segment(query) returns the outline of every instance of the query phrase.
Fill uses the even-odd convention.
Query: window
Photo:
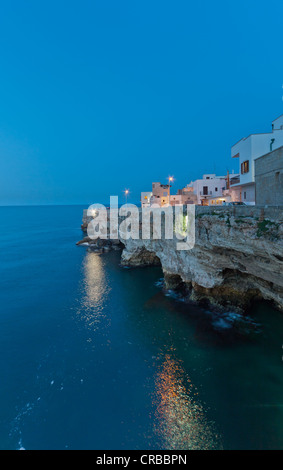
[[[249,160],[245,161],[241,164],[241,174],[244,174],[249,172]]]
[[[280,173],[278,170],[275,174],[275,183],[278,184],[279,184]]]
[[[208,195],[208,186],[203,186],[203,195]]]
[[[218,192],[218,188],[216,186],[215,188],[215,192]]]
[[[244,192],[244,199],[246,199],[246,192]]]

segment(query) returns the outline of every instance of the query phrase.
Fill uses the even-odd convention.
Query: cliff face
[[[122,241],[125,245],[122,255],[122,261],[124,265],[136,266],[156,264],[160,261],[164,274],[166,286],[170,288],[186,287],[192,300],[201,301],[205,299],[214,304],[225,306],[236,306],[245,310],[253,300],[264,299],[272,301],[276,307],[283,311],[283,213],[282,208],[275,208],[229,207],[220,209],[206,208],[196,208],[196,242],[194,248],[188,251],[177,251],[176,246],[176,240],[134,240]]]

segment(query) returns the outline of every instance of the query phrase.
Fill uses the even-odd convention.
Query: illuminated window
[[[244,174],[249,172],[249,160],[245,161],[241,164],[241,174]]]

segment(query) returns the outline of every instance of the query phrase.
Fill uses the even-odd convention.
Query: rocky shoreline
[[[98,239],[93,239],[88,236],[85,236],[85,237],[76,243],[76,245],[81,246],[87,246],[89,251],[100,253],[108,252],[112,250],[122,250],[124,246],[120,241],[121,240],[113,240],[97,238]]]
[[[207,304],[220,309],[232,308],[247,312],[255,302],[264,300],[271,302],[273,306],[283,312],[283,213],[282,208],[271,208],[247,207],[238,209],[232,208],[219,209],[196,207],[196,241],[193,250],[180,251],[176,250],[176,240],[145,240],[141,239],[121,241],[99,240],[93,241],[85,238],[77,244],[88,244],[89,249],[101,252],[111,249],[122,249],[121,265],[135,267],[160,265],[163,271],[165,288],[184,292],[187,299],[200,304]],[[84,216],[82,228],[86,227],[88,222]]]

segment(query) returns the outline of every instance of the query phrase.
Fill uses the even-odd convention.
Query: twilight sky
[[[175,175],[174,191],[206,173],[226,174],[228,169],[237,171],[237,163],[231,159],[230,148],[239,139],[252,133],[271,131],[271,121],[283,113],[282,0],[267,1],[253,0],[190,2],[186,0],[47,0],[10,0],[0,5],[0,204],[60,204],[108,202],[110,195],[118,195],[123,203],[123,190],[128,187],[132,193],[129,202],[138,202],[141,190],[150,190],[152,181],[167,182],[168,175]]]

